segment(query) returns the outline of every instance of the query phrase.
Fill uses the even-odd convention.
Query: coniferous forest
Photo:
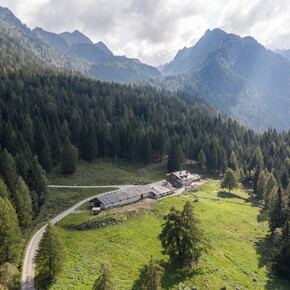
[[[61,167],[64,173],[70,174],[75,171],[78,158],[89,162],[105,157],[116,159],[125,159],[133,163],[149,163],[166,159],[175,161],[168,167],[173,170],[179,169],[182,162],[187,159],[195,160],[203,164],[204,168],[214,175],[224,173],[228,167],[236,172],[242,182],[252,184],[255,194],[269,209],[269,223],[272,234],[278,228],[283,228],[276,247],[275,266],[284,277],[289,277],[289,259],[284,261],[283,251],[289,250],[289,215],[290,191],[289,179],[290,169],[290,131],[278,132],[274,129],[269,129],[262,134],[258,134],[235,121],[215,112],[214,108],[204,102],[181,91],[174,94],[148,86],[124,85],[97,81],[77,73],[43,64],[21,48],[20,43],[11,38],[0,35],[0,176],[0,265],[10,264],[19,267],[22,250],[21,245],[21,237],[31,226],[48,194],[46,175],[55,166]]]

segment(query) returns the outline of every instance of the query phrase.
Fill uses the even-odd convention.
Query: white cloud
[[[218,27],[242,36],[249,35],[254,37],[260,42],[270,48],[290,48],[290,6],[287,0],[274,1],[270,0],[209,0],[205,2],[201,0],[97,0],[12,0],[0,0],[0,5],[9,7],[20,20],[32,28],[39,26],[46,30],[56,32],[79,30],[88,36],[95,42],[102,40],[116,53],[125,54],[129,57],[139,58],[143,61],[157,66],[172,59],[178,50],[186,46],[193,46],[208,28],[212,29]]]

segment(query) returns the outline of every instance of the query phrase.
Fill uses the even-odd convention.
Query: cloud
[[[290,41],[289,37],[290,29],[290,17],[289,19],[290,9],[289,4],[287,0],[274,1],[270,0],[246,0],[242,1],[234,0],[230,0],[225,6],[220,17],[219,26],[227,31],[235,33],[243,36],[250,35],[254,37],[264,45],[270,48],[286,45],[290,46]]]
[[[0,5],[9,7],[19,19],[32,28],[39,26],[46,30],[59,33],[65,31],[79,30],[96,42],[102,40],[115,53],[125,54],[129,57],[136,57],[149,64],[158,65],[171,60],[179,49],[194,45],[207,29],[219,27],[229,32],[238,34],[242,36],[250,35],[266,46],[272,48],[278,47],[283,48],[290,47],[290,6],[287,0],[274,1],[270,0],[209,0],[205,2],[201,0],[110,0],[86,0],[82,1],[76,0],[0,0]]]

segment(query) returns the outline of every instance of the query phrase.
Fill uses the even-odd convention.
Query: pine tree
[[[77,157],[77,149],[71,145],[71,144],[68,138],[66,138],[64,142],[63,148],[62,151],[62,159],[61,168],[63,173],[66,174],[70,174],[74,173],[76,169]]]
[[[209,240],[205,236],[204,232],[197,226],[200,222],[194,213],[194,208],[191,202],[187,201],[181,214],[180,220],[181,224],[181,232],[182,240],[181,238],[182,258],[183,261],[190,266],[196,266],[201,255],[205,251],[209,248]]]
[[[16,165],[14,159],[10,153],[8,153],[7,149],[4,149],[4,151],[0,153],[0,173],[11,194],[15,191],[15,187],[17,183],[18,177],[16,169]]]
[[[18,288],[20,275],[19,271],[15,265],[7,262],[4,263],[4,264],[0,266],[0,289],[16,289]]]
[[[10,198],[10,194],[7,187],[5,183],[2,179],[1,177],[0,180],[0,197],[9,199]]]
[[[254,171],[252,179],[252,186],[253,190],[256,195],[258,194],[258,181],[261,171],[262,171],[259,162],[258,164]]]
[[[272,173],[271,173],[269,177],[266,185],[266,189],[265,193],[263,197],[263,199],[265,203],[265,207],[267,208],[269,207],[270,199],[272,194],[271,194],[272,192],[276,193],[277,187],[276,179],[275,178]]]
[[[286,206],[283,199],[283,195],[281,187],[279,187],[277,193],[273,197],[270,204],[269,205],[269,224],[270,230],[273,234],[276,228],[282,227],[286,219]]]
[[[287,220],[284,224],[281,237],[278,241],[276,248],[274,251],[273,264],[273,268],[276,272],[279,275],[287,279],[288,278],[290,277],[290,220]]]
[[[238,164],[235,153],[236,152],[232,151],[229,162],[229,166],[232,170],[236,172],[237,171],[239,167],[238,168]]]
[[[198,159],[200,166],[202,170],[205,170],[206,166],[205,165],[206,161],[206,157],[204,152],[203,149],[201,149],[198,155]]]
[[[31,225],[32,215],[32,204],[31,197],[29,189],[23,180],[22,177],[18,177],[16,188],[14,195],[14,202],[17,214],[18,214],[19,221],[21,228],[26,228],[30,226]]]
[[[259,199],[263,199],[264,193],[265,195],[266,187],[267,179],[265,174],[263,170],[262,170],[259,176],[257,184],[257,196]]]
[[[47,225],[46,229],[40,242],[36,257],[36,261],[39,271],[39,281],[47,278],[52,279],[56,278],[56,277],[62,269],[64,265],[65,255],[64,247],[61,242],[59,238],[56,230],[50,220]]]
[[[167,168],[168,172],[180,171],[180,164],[181,163],[180,156],[181,152],[180,154],[178,147],[175,142],[172,142],[170,150],[168,155]]]
[[[5,198],[0,197],[0,265],[6,262],[13,263],[17,264],[19,261],[22,248],[21,241],[21,233],[17,216],[16,212],[9,200]]]
[[[111,290],[115,289],[114,284],[112,280],[112,274],[109,268],[109,265],[107,264],[102,263],[101,266],[101,273],[99,277],[96,280],[93,287],[93,290]]]
[[[238,187],[238,181],[236,176],[232,169],[228,169],[226,172],[221,184],[221,188],[225,188],[229,189],[229,194],[231,190],[237,187]]]
[[[168,254],[171,260],[173,261],[177,259],[182,256],[181,243],[181,227],[180,220],[181,212],[175,209],[173,206],[170,210],[169,214],[167,216],[167,220],[162,226],[162,231],[160,235],[159,236],[162,246],[164,250],[163,253]]]
[[[188,265],[192,267],[196,265],[200,256],[203,251],[206,251],[209,246],[209,242],[205,237],[203,231],[198,228],[197,225],[199,222],[195,216],[193,212],[193,207],[191,202],[187,201],[182,212],[179,211],[172,207],[167,217],[167,221],[163,224],[161,233],[159,236],[165,254],[169,255],[171,260],[179,263]]]
[[[149,263],[148,272],[147,277],[144,284],[144,288],[147,290],[158,290],[163,289],[160,287],[160,283],[162,275],[164,271],[164,268],[162,267],[157,263],[154,260],[151,255],[151,259]]]
[[[42,132],[37,145],[39,161],[43,168],[46,172],[50,172],[52,168],[51,150],[44,132]]]

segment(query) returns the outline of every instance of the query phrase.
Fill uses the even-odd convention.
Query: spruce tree
[[[276,228],[281,228],[284,223],[287,217],[286,216],[286,206],[283,199],[283,193],[281,187],[279,187],[277,193],[273,196],[269,205],[269,224],[270,230],[273,234]]]
[[[56,230],[54,225],[49,221],[47,225],[46,229],[40,242],[36,257],[36,261],[39,272],[39,280],[47,279],[55,279],[56,277],[62,269],[64,265],[65,255],[64,247],[61,242],[59,238]]]
[[[187,201],[181,214],[180,220],[181,224],[181,232],[182,240],[181,238],[182,258],[183,262],[184,262],[190,266],[196,266],[201,255],[205,251],[209,248],[209,240],[205,236],[204,232],[198,227],[199,221],[194,213],[194,208],[192,202]]]
[[[276,180],[272,173],[271,173],[269,177],[266,185],[266,189],[265,193],[263,197],[263,199],[265,203],[265,207],[268,208],[269,206],[270,201],[272,193],[276,194],[277,186]]]
[[[180,156],[181,152],[180,154],[177,144],[174,142],[172,142],[170,150],[168,155],[167,168],[168,172],[180,171],[180,164],[181,163]]]
[[[32,204],[31,197],[29,189],[22,178],[23,177],[18,177],[16,188],[14,195],[14,202],[16,210],[18,215],[19,221],[21,228],[26,228],[30,226],[31,225],[32,215]]]
[[[201,149],[198,155],[198,161],[202,170],[205,170],[206,166],[205,165],[206,161],[206,157],[204,152],[203,149]]]
[[[258,181],[261,171],[262,171],[259,162],[258,164],[254,171],[252,179],[252,186],[253,190],[256,195],[258,194]]]
[[[229,162],[229,166],[233,171],[237,171],[239,167],[238,168],[238,164],[235,153],[236,152],[232,151]]]
[[[101,271],[100,275],[95,281],[93,288],[93,290],[111,290],[115,289],[115,287],[112,278],[112,274],[109,268],[109,265],[107,264],[102,263],[101,266]]]
[[[6,148],[0,154],[0,173],[11,194],[15,191],[15,187],[17,183],[18,177],[16,169],[16,165],[14,159],[10,153],[9,154]]]
[[[18,268],[13,264],[6,262],[4,264],[0,266],[0,289],[18,289],[19,287],[19,282],[20,274]]]
[[[18,264],[22,248],[21,241],[21,233],[17,216],[15,209],[7,198],[2,198],[0,195],[0,265],[6,262]]]
[[[0,197],[9,199],[10,198],[10,194],[7,187],[5,183],[2,179],[1,177],[0,180]]]
[[[286,278],[286,279],[290,277],[290,220],[288,219],[284,224],[281,237],[278,241],[276,245],[276,249],[274,249],[273,262],[273,268],[279,276]]]
[[[71,144],[68,138],[66,138],[64,142],[64,144],[62,150],[61,168],[63,173],[66,174],[70,174],[74,173],[76,169],[77,157],[77,149],[71,145]]]
[[[231,191],[231,190],[238,187],[238,181],[236,176],[233,170],[229,169],[226,172],[221,184],[221,188],[225,188],[229,189],[229,194]]]
[[[267,179],[265,174],[263,170],[262,170],[259,176],[257,184],[257,193],[256,191],[257,196],[259,199],[263,199],[264,193],[265,195],[266,187]]]
[[[209,246],[209,242],[206,238],[202,230],[198,228],[197,223],[198,225],[199,221],[195,216],[193,212],[193,207],[191,202],[187,201],[182,212],[179,211],[172,207],[167,217],[167,221],[162,225],[162,231],[159,237],[165,254],[169,254],[171,261],[172,261],[190,266],[192,267],[197,265],[199,258],[203,251],[206,251]]]
[[[162,231],[160,235],[159,236],[162,246],[164,250],[163,252],[164,254],[168,254],[171,260],[172,261],[177,260],[182,255],[181,242],[181,225],[180,220],[181,212],[175,209],[175,207],[171,207],[169,214],[167,216],[167,220],[162,226]]]
[[[164,271],[164,268],[162,267],[157,263],[154,260],[151,255],[151,258],[149,264],[147,277],[144,284],[144,288],[147,290],[158,290],[162,289],[160,285],[161,278]]]

